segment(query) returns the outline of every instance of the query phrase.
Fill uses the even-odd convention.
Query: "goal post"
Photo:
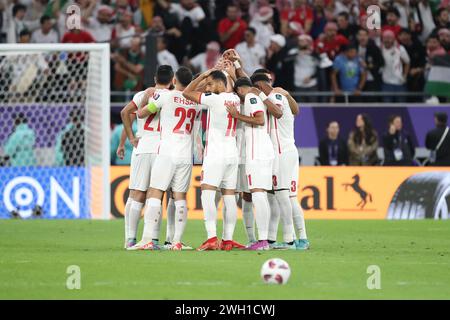
[[[110,49],[109,44],[0,44],[0,218],[16,217],[25,218],[39,217],[72,219],[81,218],[109,219],[110,213],[110,181],[109,177],[110,163]]]

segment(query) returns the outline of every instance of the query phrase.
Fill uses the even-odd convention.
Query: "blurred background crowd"
[[[0,42],[15,43],[76,43],[109,42],[111,46],[112,91],[136,91],[142,89],[145,58],[145,36],[151,33],[157,37],[157,64],[168,64],[175,68],[184,64],[199,73],[213,66],[224,50],[235,47],[241,57],[247,74],[263,66],[273,73],[276,85],[297,93],[297,100],[304,102],[343,102],[345,92],[346,102],[423,102],[427,97],[422,94],[433,57],[447,55],[450,50],[450,0],[445,0],[196,0],[0,0]],[[377,5],[381,10],[381,28],[369,29],[367,9],[369,5]],[[74,3],[80,8],[81,29],[67,29]],[[330,93],[318,96],[310,95],[315,92]],[[401,92],[410,92],[405,95],[397,95]],[[369,96],[368,92],[379,92]]]

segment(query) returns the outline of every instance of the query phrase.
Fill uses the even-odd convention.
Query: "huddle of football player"
[[[196,250],[230,250],[309,249],[303,212],[297,199],[299,157],[294,138],[294,118],[299,112],[298,104],[287,91],[272,86],[271,72],[264,69],[257,70],[249,77],[243,70],[242,62],[235,49],[226,50],[214,68],[194,77],[189,68],[181,67],[175,72],[167,65],[158,66],[155,77],[155,86],[135,94],[132,100],[120,111],[124,127],[121,144],[128,138],[134,147],[130,167],[129,197],[125,206],[125,249],[130,250],[191,250],[182,240],[188,218],[186,195],[190,185],[195,144],[201,132],[201,114],[206,113],[205,141],[202,152],[201,197],[207,239]],[[237,201],[241,199],[244,224],[249,244],[243,245],[233,240],[238,214]],[[165,192],[168,196],[167,213],[167,230],[164,244],[159,242],[162,213],[162,200]],[[219,200],[223,199],[223,230],[220,241],[217,232],[217,213]],[[144,227],[142,239],[137,243],[137,232],[142,209],[144,217]],[[283,242],[277,242],[277,234],[280,217],[282,226]],[[137,119],[137,133],[132,132],[132,122]],[[120,145],[117,156],[123,156]]]

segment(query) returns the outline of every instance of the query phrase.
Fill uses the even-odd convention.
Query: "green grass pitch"
[[[352,299],[450,299],[450,221],[307,221],[308,233],[312,246],[310,251],[226,252],[128,252],[123,249],[123,221],[86,221],[44,220],[24,221],[2,220],[0,224],[0,299],[7,299]],[[288,284],[282,286],[262,284],[259,273],[262,263],[273,256],[285,259],[291,266],[292,274]],[[203,221],[189,221],[184,241],[196,247],[205,239]],[[71,265],[78,265],[81,270],[81,290],[70,290],[66,289],[67,269]],[[381,289],[369,290],[366,285],[369,275],[367,269],[369,265],[378,265],[381,270]],[[245,243],[243,222],[238,220],[235,239]]]

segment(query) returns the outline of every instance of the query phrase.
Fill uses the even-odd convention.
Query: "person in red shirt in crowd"
[[[224,49],[233,49],[239,43],[243,41],[244,35],[247,28],[247,23],[239,17],[239,8],[235,5],[230,5],[227,7],[226,16],[225,18],[221,19],[218,25],[218,31],[221,43]]]
[[[288,26],[289,22],[296,22],[300,23],[304,31],[308,34],[310,33],[314,18],[313,9],[308,5],[307,0],[293,0],[293,8],[283,10],[281,13],[281,31],[283,35],[287,36],[288,30]]]
[[[325,27],[323,33],[316,39],[315,44],[316,51],[320,54],[327,53],[329,59],[334,60],[335,56],[339,54],[341,46],[349,44],[349,40],[343,35],[337,34],[338,28],[336,23],[332,22],[328,22]]]
[[[64,43],[91,43],[95,42],[95,41],[92,35],[88,32],[84,30],[78,29],[72,29],[65,33],[63,37],[61,42]]]
[[[400,16],[398,9],[394,7],[391,7],[387,10],[386,15],[386,25],[382,26],[382,28],[381,32],[384,33],[384,31],[389,30],[393,32],[397,38],[399,33],[401,29],[401,27],[398,23]]]

